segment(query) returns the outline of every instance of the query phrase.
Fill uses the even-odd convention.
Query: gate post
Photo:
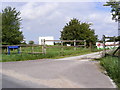
[[[103,51],[102,56],[105,56],[106,51],[105,46],[105,35],[103,35]]]
[[[114,37],[114,50],[116,45],[115,44],[116,44],[115,41],[115,35]]]

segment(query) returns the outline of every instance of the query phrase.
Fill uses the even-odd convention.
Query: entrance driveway
[[[26,85],[25,86],[25,87],[30,88],[115,88],[115,86],[113,82],[111,81],[109,77],[102,73],[99,66],[97,61],[92,61],[91,59],[100,57],[99,53],[92,53],[94,54],[90,54],[78,56],[66,58],[60,59],[51,59],[33,60],[26,61],[10,62],[6,62],[2,63],[2,70],[3,78],[7,76],[13,78],[12,80],[15,79],[14,82],[21,84],[18,82],[22,82],[22,85],[18,86],[18,88],[24,88],[20,86]],[[5,80],[3,79],[4,84],[6,84],[5,82],[6,80],[7,82],[6,77]],[[2,85],[4,86],[6,85]],[[13,86],[12,87],[13,89]]]

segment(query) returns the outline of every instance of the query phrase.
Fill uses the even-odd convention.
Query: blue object
[[[8,46],[8,53],[10,56],[10,49],[17,49],[18,51],[18,55],[20,52],[20,48],[19,50],[20,46]]]

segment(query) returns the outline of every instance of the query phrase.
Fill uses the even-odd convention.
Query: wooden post
[[[44,52],[44,46],[43,39],[41,39],[42,51],[43,54]]]
[[[8,46],[7,48],[7,55],[8,53]]]
[[[45,39],[42,39],[41,41],[42,49],[42,53],[45,54],[46,54],[46,48],[45,43]]]
[[[90,51],[92,51],[92,42],[89,43],[90,47]]]
[[[46,49],[45,38],[44,40],[44,45],[45,53],[46,55]]]
[[[76,50],[76,40],[74,40],[74,50]]]
[[[115,47],[115,35],[114,37],[114,49]]]
[[[39,46],[39,50],[41,53],[41,46],[39,44],[38,48]]]
[[[105,45],[105,35],[103,35],[103,55],[104,57],[106,52]]]
[[[86,49],[86,40],[84,40],[84,46]]]
[[[43,47],[44,51],[43,49],[44,53],[45,54],[46,54],[46,50],[45,39],[43,39],[43,45],[44,49]]]
[[[20,53],[22,53],[22,50],[20,45]]]
[[[61,50],[63,53],[63,41],[61,41],[61,47],[62,45]]]

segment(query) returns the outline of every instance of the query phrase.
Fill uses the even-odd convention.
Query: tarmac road
[[[110,78],[101,72],[99,67],[97,66],[98,62],[94,61],[91,61],[91,59],[100,57],[99,53],[92,53],[94,54],[90,54],[73,57],[66,58],[60,59],[51,59],[33,60],[26,61],[10,62],[6,62],[2,63],[2,72],[0,72],[3,76],[2,81],[3,81],[2,86],[4,88],[43,88],[115,88],[115,87],[114,83],[110,80]]]
[[[2,75],[2,88],[35,88],[33,87],[40,88],[41,87],[42,88],[46,87],[46,86],[34,84],[34,83],[20,80],[17,79],[6,75]]]

